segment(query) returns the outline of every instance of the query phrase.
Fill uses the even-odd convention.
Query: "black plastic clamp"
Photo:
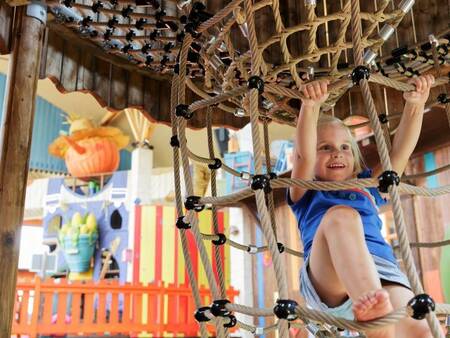
[[[129,6],[123,8],[121,12],[122,16],[125,18],[130,18],[130,14],[133,13],[133,7],[131,5],[127,5]]]
[[[130,29],[125,36],[126,40],[130,42],[132,42],[134,37],[136,36],[136,34],[134,30]]]
[[[388,123],[389,119],[388,121],[387,115],[383,113],[383,114],[378,115],[379,122],[383,124],[384,124]]]
[[[152,62],[153,64],[154,59],[152,55],[148,55],[147,54],[145,63],[147,66],[151,65]]]
[[[189,111],[189,106],[184,104],[180,104],[176,106],[175,116],[176,114],[176,116],[185,118],[187,120],[193,117],[193,112]]]
[[[235,316],[231,314],[228,316],[227,317],[229,318],[229,322],[228,323],[224,323],[223,326],[226,328],[231,328],[235,326],[236,326],[237,322],[237,320]]]
[[[224,299],[214,300],[210,308],[211,313],[215,316],[218,317],[226,317],[232,314],[231,313],[227,308],[226,310],[226,304],[230,303],[230,301],[226,299]]]
[[[211,240],[213,241],[211,242],[217,246],[219,246],[225,244],[227,240],[226,236],[222,233],[216,233],[215,236],[216,234],[219,238],[215,240]]]
[[[364,66],[356,66],[358,67],[354,68],[351,74],[351,77],[354,84],[359,84],[360,80],[365,79],[369,79],[370,75],[370,71],[368,67]]]
[[[259,93],[260,94],[264,92],[264,81],[261,77],[257,76],[251,76],[248,80],[248,88],[251,89],[257,89]]]
[[[71,8],[74,1],[75,0],[63,0],[62,2],[64,6],[68,7],[66,8]]]
[[[446,93],[442,93],[437,96],[437,101],[442,104],[445,104],[450,103],[450,98]]]
[[[80,22],[80,25],[83,27],[88,27],[93,21],[93,19],[89,16],[84,17]]]
[[[408,302],[407,307],[408,314],[413,318],[417,320],[420,320],[425,318],[427,314],[435,310],[435,303],[433,299],[427,294],[419,294],[414,297]]]
[[[291,321],[297,319],[296,308],[298,304],[295,300],[283,299],[279,299],[276,301],[276,305],[273,310],[275,315],[280,319],[285,319],[289,321]]]
[[[180,147],[180,143],[177,135],[173,135],[170,140],[170,145],[173,147]]]
[[[145,25],[146,23],[147,25],[147,20],[144,18],[139,18],[135,23],[135,25],[136,29],[141,30],[143,30]]]
[[[278,175],[274,172],[270,172],[268,175],[270,180],[273,180],[278,178]]]
[[[186,209],[189,210],[193,210],[197,212],[203,211],[204,207],[205,206],[199,203],[201,197],[192,195],[187,197],[184,204]]]
[[[180,216],[179,218],[178,216],[176,223],[176,227],[181,230],[182,229],[183,229],[187,230],[191,228],[191,227],[190,223],[188,223],[184,222],[184,216]]]
[[[99,13],[100,11],[104,6],[102,2],[101,1],[97,1],[92,4],[91,9],[94,13]]]
[[[220,168],[221,168],[222,164],[222,161],[218,158],[214,158],[214,163],[208,164],[208,168],[212,170],[216,170]]]
[[[114,29],[115,27],[119,22],[117,18],[118,17],[113,16],[112,18],[108,20],[107,26],[110,28]]]
[[[252,190],[256,190],[263,189],[265,193],[269,193],[271,191],[270,180],[266,175],[254,175],[252,178],[251,184],[251,188]]]
[[[400,179],[397,173],[396,172],[391,170],[392,171],[384,171],[379,177],[378,175],[379,186],[378,184],[378,189],[380,192],[387,193],[388,191],[389,186],[394,185],[399,185],[400,181]]]
[[[206,312],[211,310],[210,307],[201,307],[196,310],[194,314],[194,318],[199,322],[206,322],[210,321],[210,317],[209,319],[207,315],[206,317]]]
[[[285,247],[282,243],[278,242],[277,245],[279,253],[283,253],[285,251]]]
[[[145,43],[141,48],[141,52],[144,54],[148,54],[151,51],[152,45],[148,43]]]

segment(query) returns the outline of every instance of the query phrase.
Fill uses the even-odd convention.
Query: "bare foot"
[[[393,311],[388,292],[381,288],[380,290],[369,292],[360,297],[353,305],[353,310],[356,320],[361,321],[368,321],[382,317]],[[388,326],[380,329],[367,332],[368,337],[380,337],[387,338],[394,337],[394,326]]]

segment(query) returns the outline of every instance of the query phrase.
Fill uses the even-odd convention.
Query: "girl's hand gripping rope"
[[[305,98],[301,100],[304,107],[320,108],[320,105],[326,101],[329,95],[328,90],[329,80],[316,80],[318,81],[313,81],[304,85],[301,89],[301,91]]]
[[[408,83],[412,84],[416,87],[414,91],[404,92],[403,96],[407,104],[421,105],[425,105],[426,102],[429,96],[430,90],[432,85],[434,84],[435,80],[433,75],[425,75],[423,76],[417,77],[409,80]]]

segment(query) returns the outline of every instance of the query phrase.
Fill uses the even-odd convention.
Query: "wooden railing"
[[[123,334],[133,337],[150,335],[155,336],[163,336],[167,334],[184,334],[184,336],[198,336],[198,325],[193,316],[195,306],[189,286],[135,285],[126,284],[121,286],[116,282],[107,281],[82,283],[83,282],[69,283],[65,281],[57,284],[52,280],[43,281],[37,279],[17,282],[12,334],[17,336],[24,335],[34,338],[38,335],[53,334],[70,334],[84,336],[89,336],[93,334]],[[211,303],[209,289],[201,288],[202,305]],[[227,298],[231,301],[238,295],[237,291],[231,288],[227,292]],[[213,330],[213,326],[209,326],[209,330]]]

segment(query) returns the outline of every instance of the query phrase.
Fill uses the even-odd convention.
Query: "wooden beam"
[[[17,267],[19,255],[20,233],[23,215],[31,141],[38,75],[45,24],[35,18],[25,16],[26,7],[17,7],[14,31],[14,45],[10,60],[6,90],[4,111],[2,120],[0,138],[0,210],[1,214],[0,233],[0,280],[2,285],[0,289],[0,331],[2,337],[10,337],[15,299]]]
[[[31,1],[29,0],[6,0],[6,2],[9,6],[13,7],[20,6],[28,5]]]

